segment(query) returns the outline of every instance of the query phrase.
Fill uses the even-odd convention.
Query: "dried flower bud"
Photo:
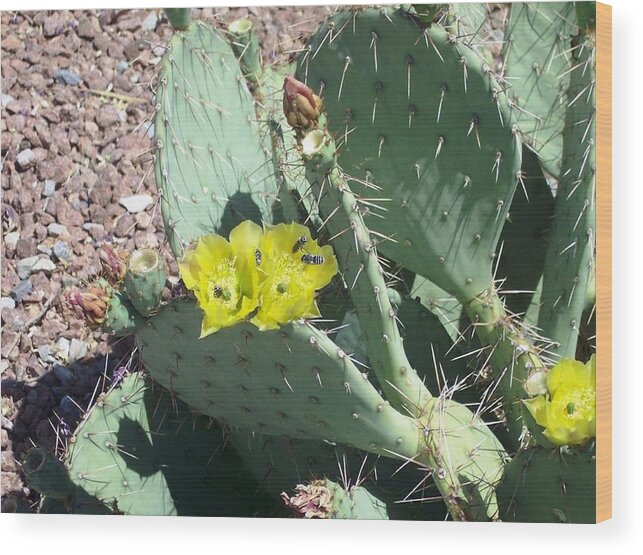
[[[101,264],[103,274],[105,278],[110,284],[115,285],[124,279],[126,270],[125,258],[109,244],[104,244],[99,248],[98,253]]]
[[[292,75],[286,75],[284,82],[283,111],[288,122],[292,127],[299,128],[307,128],[312,126],[316,123],[322,112],[323,103],[320,97],[313,93],[311,89],[303,83],[294,78]]]
[[[286,492],[282,492],[281,497],[287,507],[293,509],[296,516],[309,519],[316,518],[328,518],[331,507],[331,491],[320,481],[315,481],[307,485],[298,484],[295,489],[296,493],[295,496],[290,497]]]
[[[91,326],[99,326],[105,322],[109,304],[109,296],[103,288],[93,286],[84,291],[77,290],[68,294],[66,298],[67,304],[77,317],[84,320]]]

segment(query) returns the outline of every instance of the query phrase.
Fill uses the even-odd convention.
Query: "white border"
[[[260,554],[276,552],[301,553],[345,552],[400,555],[414,549],[413,553],[446,553],[494,554],[509,553],[548,555],[622,551],[627,554],[635,552],[627,546],[641,537],[641,475],[634,473],[643,461],[641,450],[643,427],[643,367],[640,347],[643,274],[641,266],[641,212],[643,208],[643,154],[640,150],[643,123],[640,80],[643,31],[643,3],[635,0],[612,0],[613,9],[614,157],[613,172],[614,331],[613,364],[614,402],[613,520],[596,526],[382,522],[352,522],[187,518],[0,515],[0,550],[7,555],[27,551],[74,553],[179,553],[199,547],[201,553],[252,552]],[[82,2],[22,0],[19,4],[21,9],[82,8],[125,8],[194,5],[186,0],[162,1],[111,2],[109,6],[90,0]],[[252,5],[289,5],[320,4],[324,2],[253,0]],[[243,2],[217,2],[206,5],[249,5]]]

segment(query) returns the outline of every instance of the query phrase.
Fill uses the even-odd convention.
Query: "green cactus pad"
[[[596,519],[596,463],[591,453],[579,453],[571,455],[564,455],[558,450],[550,450],[535,448],[520,453],[507,466],[503,480],[498,489],[498,499],[500,507],[500,518],[506,521],[529,522],[577,523],[594,523]]]
[[[333,519],[347,519],[351,520],[355,519],[366,520],[388,520],[388,516],[386,504],[369,492],[365,487],[357,486],[351,487],[347,490],[339,484],[326,480],[325,485],[331,491],[332,507],[329,517]]]
[[[129,299],[139,313],[146,317],[153,313],[158,307],[165,284],[166,278],[162,259],[159,253],[151,249],[140,249],[133,252],[129,258],[125,277],[123,285]]]
[[[539,324],[543,335],[555,342],[551,350],[562,358],[575,356],[581,318],[586,301],[586,293],[595,271],[595,250],[596,228],[595,214],[596,124],[596,105],[595,48],[591,37],[582,37],[576,47],[574,53],[563,147],[562,175],[555,200],[553,227],[549,239],[544,271]]]
[[[117,336],[125,336],[134,332],[136,328],[142,324],[143,319],[134,307],[125,293],[116,290],[112,290],[106,319],[103,325],[104,330]]]
[[[175,32],[162,59],[158,80],[155,125],[156,152],[155,171],[167,236],[175,256],[180,257],[185,246],[203,234],[216,233],[226,236],[235,225],[244,220],[272,222],[272,209],[277,197],[277,187],[270,155],[263,150],[260,128],[255,113],[253,101],[236,58],[227,40],[214,28],[200,21],[194,21],[186,31]]]
[[[539,157],[544,168],[554,176],[560,175],[561,157],[567,100],[566,90],[569,84],[569,73],[571,56],[569,39],[576,31],[574,2],[518,2],[511,5],[509,24],[506,31],[503,55],[505,62],[503,75],[509,86],[508,94],[512,99],[512,111],[518,122],[525,142]]]
[[[120,513],[140,515],[251,516],[259,509],[265,508],[266,498],[255,494],[256,486],[243,472],[240,461],[234,452],[224,448],[222,432],[210,418],[193,414],[185,405],[173,398],[164,390],[141,378],[137,373],[126,378],[122,385],[101,397],[79,426],[72,439],[65,461],[77,490],[67,508],[74,513],[96,512],[101,506]]]
[[[417,452],[418,430],[414,421],[398,413],[387,404],[344,352],[324,334],[306,323],[294,322],[278,330],[262,332],[250,324],[240,324],[199,340],[202,313],[192,301],[179,301],[166,306],[136,333],[143,360],[153,377],[193,408],[205,414],[224,419],[231,424],[268,435],[284,435],[296,439],[319,439],[350,444],[363,449],[386,455],[414,456]]]
[[[439,467],[437,479],[442,473],[455,475],[461,485],[468,502],[469,509],[472,514],[468,517],[477,520],[498,518],[498,506],[496,501],[495,488],[502,477],[506,459],[504,447],[479,416],[464,406],[452,401],[447,394],[436,399],[429,415],[427,430],[434,432],[427,439],[429,448],[434,454]]]
[[[409,269],[427,277],[447,291],[466,301],[487,287],[491,279],[491,261],[516,186],[521,154],[519,137],[513,132],[503,92],[477,54],[436,25],[421,30],[408,14],[390,9],[368,9],[357,12],[339,12],[322,26],[298,62],[297,76],[323,96],[330,131],[335,135],[339,149],[339,165],[347,173],[360,181],[351,183],[352,192],[373,202],[368,208],[382,217],[366,219],[370,229],[393,240],[380,242],[379,251]]]
[[[61,461],[51,454],[39,448],[31,448],[25,455],[23,459],[22,468],[29,485],[41,493],[53,499],[63,500],[71,497],[73,490],[73,486]]]

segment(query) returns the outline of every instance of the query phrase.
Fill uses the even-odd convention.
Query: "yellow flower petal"
[[[547,380],[548,397],[541,396],[525,401],[526,405],[539,425],[545,428],[543,435],[556,445],[582,444],[596,435],[596,421],[595,360],[593,356],[586,365],[572,359],[563,359],[550,371]]]
[[[586,383],[588,379],[588,371],[584,364],[573,359],[563,359],[557,363],[547,376],[547,387],[551,395],[554,395],[561,384],[575,383],[580,385]]]
[[[536,421],[540,426],[547,427],[547,413],[546,408],[547,404],[546,400],[544,396],[541,395],[534,398],[527,400],[523,401],[525,405],[528,409]]]
[[[261,329],[275,329],[278,325],[302,318],[312,318],[321,315],[315,302],[316,291],[328,284],[337,271],[337,262],[331,246],[321,247],[312,239],[308,228],[296,223],[267,226],[259,249],[263,257],[261,271],[266,277],[261,283],[261,296],[262,302],[259,310],[252,321]]]
[[[219,235],[209,235],[201,237],[196,245],[187,250],[179,266],[181,276],[187,288],[193,291],[199,306],[204,313],[201,331],[202,338],[216,332],[225,327],[231,326],[247,318],[259,305],[259,279],[254,258],[254,245],[258,245],[262,228],[248,221],[241,224],[231,231],[231,243]]]

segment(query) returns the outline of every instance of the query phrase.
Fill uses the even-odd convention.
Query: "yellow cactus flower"
[[[596,370],[595,354],[586,365],[573,359],[563,359],[547,374],[547,395],[540,395],[524,402],[538,424],[545,428],[543,435],[553,443],[557,445],[581,444],[596,436]]]
[[[247,220],[236,226],[230,233],[230,241],[216,234],[201,237],[195,247],[188,249],[179,265],[180,274],[187,288],[194,291],[199,306],[204,312],[200,339],[225,328],[243,320],[255,310],[259,303],[259,291],[260,281],[257,269],[257,250],[261,241],[262,229],[251,221]]]
[[[311,318],[321,316],[315,301],[315,291],[327,285],[338,270],[337,262],[331,246],[319,246],[316,240],[312,240],[309,229],[304,226],[296,223],[267,226],[260,247],[263,259],[259,270],[264,277],[261,287],[261,304],[258,312],[251,321],[262,330],[277,329],[279,325],[301,318]]]

